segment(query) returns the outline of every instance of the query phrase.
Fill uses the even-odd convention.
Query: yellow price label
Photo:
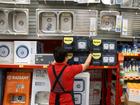
[[[67,44],[72,44],[74,39],[73,37],[64,37],[64,43]]]
[[[98,39],[93,39],[92,44],[93,42],[93,45],[97,46],[101,45],[102,41]]]
[[[101,53],[92,53],[92,54],[93,59],[97,59],[96,60],[101,58]]]
[[[73,53],[68,53],[68,59],[71,59],[73,57]]]

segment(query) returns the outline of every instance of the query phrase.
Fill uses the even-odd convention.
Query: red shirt
[[[74,80],[75,75],[80,74],[78,73],[82,72],[82,65],[67,65],[67,66],[64,71],[61,78],[61,83],[62,83],[65,90],[67,91],[71,91],[73,90]],[[73,102],[71,94],[67,93],[68,94],[62,94],[60,97],[60,105],[73,105]],[[52,89],[53,84],[56,79],[53,73],[52,66],[53,65],[49,65],[48,68],[48,74],[50,81],[51,87]],[[53,64],[55,65],[56,74],[58,75],[61,71],[62,69],[66,64],[64,63],[57,63]],[[56,94],[53,92],[50,93],[49,105],[55,105],[55,98]]]

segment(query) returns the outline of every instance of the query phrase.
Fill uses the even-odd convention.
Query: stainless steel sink
[[[73,31],[74,21],[73,23],[74,19],[74,14],[72,12],[68,12],[62,11],[64,12],[60,12],[59,17],[59,31],[63,33],[72,33]]]
[[[40,25],[39,26],[39,30],[43,32],[44,33],[55,33],[57,30],[57,17],[56,13],[52,12],[43,12],[39,14],[39,21]]]
[[[119,15],[121,14],[117,11],[101,11],[100,14],[100,28],[101,30],[114,31],[116,30],[116,19],[117,15]]]
[[[7,19],[6,15],[4,11],[0,10],[0,33],[5,33],[7,29],[7,20],[5,19]]]
[[[14,33],[17,34],[15,33],[19,34],[17,33],[23,34],[27,34],[28,32],[28,10],[10,10],[9,14],[8,15],[8,19],[9,33]]]

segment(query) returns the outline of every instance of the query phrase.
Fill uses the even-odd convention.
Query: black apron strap
[[[75,101],[73,89],[70,94],[71,94],[73,102],[74,105],[75,105]]]
[[[60,100],[60,94],[56,94],[55,103],[55,105],[60,105],[59,98]]]
[[[64,66],[58,76],[57,76],[54,65],[52,67],[54,75],[56,79],[51,90],[52,91],[55,89],[57,82],[63,91],[64,93],[65,91],[65,90],[63,86],[61,84],[59,80],[62,75],[64,71],[67,66],[67,65]]]
[[[61,88],[63,91],[63,93],[67,93],[71,94],[73,101],[74,105],[75,105],[74,95],[73,91],[65,91],[65,90],[60,81],[59,80],[62,75],[64,71],[67,66],[67,65],[64,66],[58,76],[56,73],[56,71],[54,66],[53,64],[52,68],[55,78],[56,78],[52,88],[51,91],[53,92],[55,88],[57,83],[58,83]],[[60,94],[58,93],[56,93],[55,101],[55,105],[60,105],[59,98],[60,100]]]

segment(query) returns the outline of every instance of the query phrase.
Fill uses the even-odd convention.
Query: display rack
[[[121,68],[121,67],[123,64],[125,58],[140,58],[140,54],[138,53],[119,53],[118,55],[120,70]],[[124,80],[125,81],[127,80],[131,81],[140,80],[140,76],[120,76],[119,74],[119,78]],[[121,102],[124,102],[124,100],[122,96],[123,96],[123,88],[124,88],[123,84],[119,83],[119,89],[118,87],[119,93],[120,96],[119,96],[121,100],[122,98]]]
[[[116,93],[115,105],[118,105],[119,101],[118,100],[119,95],[118,97],[118,90],[119,80],[118,76],[119,72],[119,68],[118,65],[112,66],[96,66],[90,65],[92,66],[89,66],[88,70],[93,70],[97,69],[95,70],[99,69],[102,70],[107,71],[107,77],[109,77],[107,80],[108,84],[106,88],[105,85],[104,85],[106,81],[105,81],[103,77],[102,79],[102,93],[103,91],[102,100],[102,105],[104,105],[104,104],[106,101],[106,105],[111,105],[111,84],[112,78],[111,79],[112,72],[111,74],[112,70],[116,69],[114,70],[116,70],[116,75],[117,73],[116,78],[117,76],[116,83],[116,91],[115,95]],[[40,71],[41,70],[47,69],[48,65],[36,64],[31,65],[19,64],[0,64],[0,68],[17,68],[27,70],[37,69],[37,67]],[[105,97],[105,102],[103,100]],[[106,96],[106,97],[104,96],[105,94]],[[104,75],[104,72],[103,73]]]
[[[104,76],[103,74],[102,81],[102,98],[101,105],[104,105],[106,102],[106,105],[118,105],[122,102],[120,101],[119,88],[120,83],[119,81],[120,77],[119,79],[120,75],[120,71],[119,64],[114,65],[116,66],[91,66],[87,69],[93,69],[91,70],[97,69],[95,70],[99,69],[98,70],[100,69],[104,71],[101,73],[105,74],[105,71],[107,71],[107,78],[108,76],[107,81],[107,87],[105,84],[106,80],[104,79],[106,78],[105,75]],[[117,71],[114,73],[116,77],[115,90],[117,91],[113,92],[115,91],[112,92],[111,84],[112,82],[112,78],[113,70]],[[115,103],[116,104],[111,103],[111,97],[112,99],[111,94],[114,94],[115,96],[115,101],[114,99]],[[104,97],[105,95],[106,97]],[[103,99],[105,98],[105,100]]]

